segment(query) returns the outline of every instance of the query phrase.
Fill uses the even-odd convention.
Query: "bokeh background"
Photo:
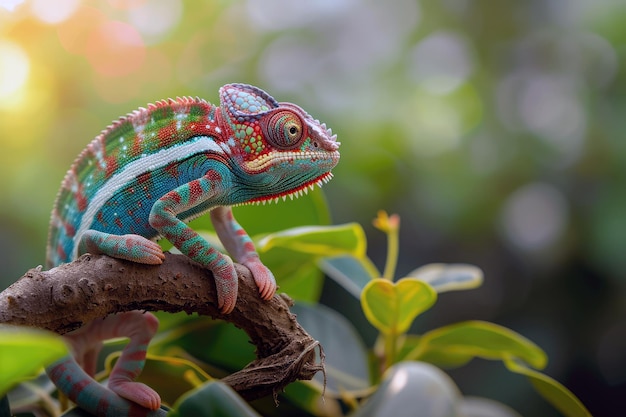
[[[296,102],[334,129],[342,143],[342,160],[325,190],[335,223],[359,221],[368,231],[370,256],[382,266],[386,242],[369,224],[379,208],[402,216],[400,276],[422,264],[433,262],[464,262],[479,265],[485,272],[485,285],[476,291],[445,294],[419,323],[421,330],[466,319],[484,319],[510,327],[544,347],[551,360],[546,372],[570,388],[596,416],[618,416],[626,407],[626,75],[622,66],[626,52],[626,2],[615,0],[441,0],[327,0],[300,2],[290,0],[208,1],[178,0],[0,0],[0,289],[7,286],[29,268],[43,263],[49,212],[62,177],[81,148],[112,120],[150,101],[189,94],[216,102],[218,87],[228,82],[245,82],[260,86],[279,100]],[[558,415],[522,379],[506,372],[500,364],[477,361],[451,373],[465,394],[498,398],[529,417]]]

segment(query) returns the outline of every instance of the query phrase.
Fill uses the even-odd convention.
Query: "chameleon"
[[[233,258],[250,269],[262,299],[269,300],[278,288],[272,272],[262,264],[251,239],[234,218],[230,207],[243,204],[272,202],[300,195],[329,181],[340,156],[337,134],[295,104],[277,101],[262,89],[245,84],[227,84],[219,89],[220,105],[214,105],[203,99],[187,97],[163,100],[138,109],[115,121],[94,138],[79,155],[63,179],[51,214],[45,262],[48,268],[72,261],[83,253],[102,254],[139,263],[157,265],[163,263],[164,255],[156,240],[165,238],[184,254],[212,272],[217,289],[217,306],[224,315],[230,313],[236,305],[238,282],[232,259],[187,226],[189,221],[208,212],[222,245]],[[82,408],[98,416],[164,416],[159,395],[151,387],[135,381],[144,366],[148,344],[157,330],[159,320],[148,312],[131,311],[101,318],[65,335],[72,352],[45,369],[60,391]],[[110,375],[107,388],[96,382],[93,377],[102,340],[126,336],[129,340]]]

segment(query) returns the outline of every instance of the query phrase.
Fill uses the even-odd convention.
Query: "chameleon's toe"
[[[127,247],[132,248],[130,249],[131,255],[131,260],[135,262],[156,265],[161,264],[165,258],[165,256],[159,244],[141,236],[131,234],[122,236],[127,239]]]
[[[161,400],[159,394],[151,388],[142,383],[126,381],[127,382],[119,382],[113,385],[109,382],[109,388],[117,394],[117,395],[151,410],[155,410],[159,408],[161,404]]]
[[[262,299],[267,300],[271,299],[275,293],[277,288],[276,282],[272,272],[257,259],[250,261],[244,261],[243,264],[249,268],[254,278],[256,284],[259,290],[260,295]]]

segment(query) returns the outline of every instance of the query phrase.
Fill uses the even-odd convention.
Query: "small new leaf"
[[[361,296],[361,302],[363,310],[369,322],[380,331],[385,334],[399,334],[406,333],[414,320],[417,316],[431,307],[437,299],[437,294],[431,286],[422,281],[412,278],[404,278],[394,283],[385,279],[378,278],[369,282],[365,287]]]

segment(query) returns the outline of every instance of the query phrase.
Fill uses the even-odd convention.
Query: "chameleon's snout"
[[[324,150],[329,152],[333,152],[338,151],[340,144],[337,140],[337,135],[332,133],[332,129],[327,127],[325,123],[320,123],[319,120],[315,120],[315,124],[313,129],[314,135],[314,141]]]

